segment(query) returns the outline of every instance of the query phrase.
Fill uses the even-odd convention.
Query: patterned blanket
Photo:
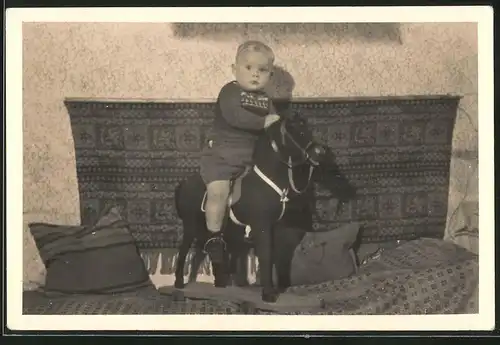
[[[307,117],[317,137],[328,145],[336,155],[341,172],[357,189],[358,198],[344,205],[339,215],[334,218],[335,196],[320,188],[316,190],[316,211],[313,229],[327,230],[353,222],[362,223],[362,242],[382,242],[394,240],[409,240],[423,237],[442,238],[446,221],[452,134],[459,98],[446,96],[349,100],[323,100],[313,99],[295,100],[287,106]],[[141,249],[177,248],[182,228],[174,210],[173,191],[178,181],[190,174],[198,171],[198,158],[206,132],[213,118],[214,102],[188,102],[116,101],[67,99],[65,103],[70,116],[75,145],[82,223],[93,223],[104,208],[111,204],[121,206],[125,220],[130,224],[133,235]]]
[[[478,257],[458,246],[441,240],[424,238],[403,243],[393,248],[387,249],[361,266],[358,274],[340,280],[324,282],[316,285],[296,286],[289,289],[277,303],[264,305],[258,302],[259,290],[254,288],[237,293],[219,289],[219,297],[215,296],[209,289],[181,296],[169,289],[163,290],[139,289],[131,293],[115,295],[95,295],[49,296],[41,292],[24,292],[23,314],[175,314],[337,314],[341,315],[356,314],[368,315],[379,314],[443,314],[478,313]],[[300,304],[291,305],[288,301],[301,300]]]

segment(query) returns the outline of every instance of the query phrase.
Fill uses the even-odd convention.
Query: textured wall
[[[58,223],[77,224],[79,220],[79,206],[73,143],[69,119],[63,104],[64,97],[140,98],[215,98],[220,87],[232,77],[230,67],[237,44],[246,38],[260,38],[272,45],[277,56],[277,63],[287,72],[284,85],[271,89],[279,95],[291,94],[301,97],[336,97],[456,93],[464,95],[456,124],[451,172],[448,228],[451,233],[467,222],[477,225],[478,183],[475,173],[477,162],[477,25],[462,23],[372,24],[230,25],[182,24],[178,25],[145,23],[124,24],[118,23],[24,23],[23,30],[24,209],[25,225],[34,220]],[[24,281],[37,280],[42,271],[37,252],[30,237],[25,235]],[[471,239],[457,238],[457,242],[476,251]]]

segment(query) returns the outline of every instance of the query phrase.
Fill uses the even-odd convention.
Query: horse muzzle
[[[316,166],[320,164],[320,163],[324,158],[326,153],[326,149],[321,145],[317,144],[313,144],[309,149],[307,153],[308,153],[309,160],[312,164]]]

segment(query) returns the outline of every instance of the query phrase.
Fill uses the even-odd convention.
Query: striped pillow
[[[67,293],[116,293],[136,290],[142,288],[149,288],[153,287],[143,261],[133,238],[129,232],[127,224],[121,217],[118,207],[111,207],[100,217],[96,224],[89,226],[68,226],[43,223],[30,223],[29,227],[47,271],[44,291]]]

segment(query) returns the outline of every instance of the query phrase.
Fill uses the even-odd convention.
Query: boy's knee
[[[229,182],[216,181],[211,183],[210,183],[207,188],[207,197],[213,200],[218,200],[222,201],[227,199],[229,195],[230,187]]]

